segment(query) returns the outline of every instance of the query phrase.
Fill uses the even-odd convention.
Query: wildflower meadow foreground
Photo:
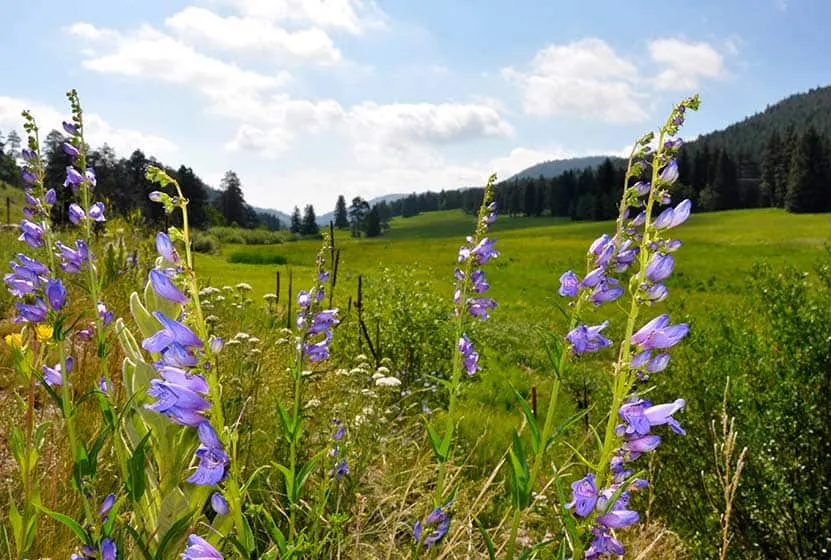
[[[658,447],[702,435],[684,430],[687,397],[681,387],[667,399],[655,399],[654,380],[662,378],[692,329],[659,304],[672,296],[665,283],[683,255],[683,227],[691,212],[691,200],[673,200],[681,128],[688,114],[700,106],[696,95],[677,104],[660,130],[637,139],[628,162],[614,231],[585,241],[585,267],[550,278],[550,314],[563,317],[567,328],[556,332],[547,324],[528,334],[549,356],[538,395],[506,387],[516,420],[509,439],[489,464],[472,464],[477,425],[459,411],[469,385],[501,375],[486,359],[487,323],[507,303],[493,298],[488,276],[495,265],[510,267],[490,228],[499,218],[491,175],[469,235],[447,262],[445,302],[422,302],[438,316],[428,333],[405,334],[407,340],[424,335],[423,354],[439,352],[444,368],[422,369],[411,351],[405,363],[363,354],[374,339],[355,315],[361,304],[335,290],[349,263],[339,261],[334,238],[325,233],[311,275],[287,302],[272,293],[262,306],[249,298],[250,286],[214,287],[200,272],[188,219],[189,203],[176,180],[160,167],[147,166],[146,177],[157,186],[147,196],[163,207],[169,227],[141,235],[113,234],[107,201],[96,198],[96,173],[87,160],[83,114],[77,94],[72,90],[63,149],[71,159],[63,184],[47,184],[39,132],[34,115],[23,113],[28,142],[20,154],[27,201],[16,253],[3,280],[15,300],[14,331],[4,339],[15,374],[14,405],[21,413],[7,441],[16,465],[0,548],[9,558],[133,559],[446,558],[668,558],[648,512],[654,498],[652,457]],[[731,537],[730,513],[745,455],[737,452],[734,431],[725,418],[722,478],[725,495],[715,529],[719,556],[726,558]],[[593,405],[574,410],[560,399],[589,367],[602,379]],[[398,339],[379,328],[375,341]],[[62,211],[69,219],[66,228],[53,220]]]

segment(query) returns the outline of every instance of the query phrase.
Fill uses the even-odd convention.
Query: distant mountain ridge
[[[518,180],[529,178],[535,179],[541,176],[548,178],[557,176],[567,171],[575,171],[584,169],[588,167],[595,167],[601,164],[608,158],[613,161],[622,159],[614,156],[597,155],[599,156],[589,156],[547,161],[536,164],[521,171],[511,177],[506,181]]]

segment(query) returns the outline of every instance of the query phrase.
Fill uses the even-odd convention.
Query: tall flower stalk
[[[682,141],[674,137],[683,123],[686,109],[696,110],[700,102],[696,95],[675,106],[664,126],[660,129],[655,150],[651,150],[652,135],[643,136],[636,145],[627,169],[625,188],[615,235],[611,238],[605,236],[595,241],[590,252],[597,255],[597,268],[587,274],[578,287],[603,286],[604,282],[613,284],[611,288],[622,293],[610,269],[620,273],[636,262],[638,267],[629,280],[630,306],[617,360],[613,369],[611,406],[596,461],[587,475],[572,484],[572,500],[566,507],[573,510],[582,530],[571,539],[575,558],[591,558],[623,554],[623,547],[614,535],[615,530],[627,527],[638,521],[640,514],[628,508],[631,493],[649,484],[628,466],[642,454],[654,450],[662,439],[650,429],[666,424],[679,434],[685,433],[673,415],[686,405],[683,399],[657,405],[642,397],[638,386],[667,367],[669,359],[668,349],[678,343],[689,332],[686,324],[671,325],[668,314],[658,315],[635,331],[641,310],[666,299],[668,291],[663,282],[673,271],[674,253],[682,243],[669,237],[670,230],[684,222],[690,214],[690,200],[685,200],[672,208],[669,189],[679,176],[675,158]],[[612,344],[599,333],[605,324],[593,328],[579,323],[566,337],[572,354],[578,355],[599,350]],[[581,296],[573,286],[573,273],[565,273],[561,279],[561,294],[570,297]],[[639,180],[646,166],[651,166],[650,181]],[[653,218],[656,205],[668,206]],[[597,299],[595,287],[592,298]]]
[[[326,232],[321,248],[316,257],[314,282],[310,290],[300,290],[296,299],[298,308],[292,342],[290,373],[293,381],[293,392],[292,409],[286,410],[282,403],[278,403],[284,437],[289,445],[288,465],[277,465],[283,475],[289,504],[289,531],[288,540],[293,544],[298,537],[297,517],[303,495],[303,490],[309,476],[325,451],[318,453],[301,466],[298,462],[298,451],[303,439],[303,393],[306,374],[304,368],[305,363],[315,364],[329,358],[329,346],[332,339],[334,327],[339,324],[338,309],[323,309],[323,303],[332,287],[332,272],[328,269],[326,255],[331,254],[330,245],[332,241]]]
[[[493,191],[496,178],[495,173],[489,177],[483,192],[483,200],[478,212],[474,235],[466,237],[466,243],[460,247],[457,260],[458,266],[455,271],[454,306],[456,348],[453,353],[450,380],[439,380],[448,392],[448,405],[443,428],[439,430],[429,420],[425,420],[431,446],[438,464],[438,474],[433,496],[433,511],[422,521],[417,522],[414,528],[415,542],[414,555],[423,547],[432,548],[443,538],[449,528],[451,498],[447,498],[447,469],[452,464],[455,444],[455,414],[464,377],[473,375],[480,371],[479,355],[467,333],[470,319],[488,320],[490,311],[498,305],[495,300],[483,295],[490,288],[481,267],[500,254],[494,247],[495,240],[488,236],[490,225],[496,220],[497,214]],[[424,527],[435,526],[434,533],[428,533]]]

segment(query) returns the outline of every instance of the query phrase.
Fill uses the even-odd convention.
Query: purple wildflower
[[[77,225],[86,217],[85,213],[81,207],[77,203],[73,203],[69,205],[68,216],[71,223]]]
[[[578,326],[567,334],[566,339],[571,343],[574,353],[579,354],[587,352],[595,352],[606,347],[611,346],[612,342],[599,333],[608,326],[608,321],[604,321],[602,324],[590,327],[582,324]]]
[[[44,365],[42,369],[45,383],[50,386],[60,386],[63,381],[62,365],[59,363],[52,367]],[[66,357],[66,372],[68,375],[72,371],[74,363],[74,359],[71,357]]]
[[[589,472],[585,477],[572,483],[572,501],[565,506],[570,509],[574,508],[577,515],[581,517],[586,517],[594,508],[597,502],[598,497],[598,493],[595,481],[595,475]]]
[[[488,310],[495,308],[497,306],[497,302],[491,298],[468,298],[468,309],[471,315],[484,321],[489,318]]]
[[[678,343],[688,332],[689,328],[687,324],[669,325],[669,316],[664,314],[657,317],[646,324],[632,336],[631,343],[643,350],[668,348]]]
[[[90,218],[94,221],[99,222],[103,222],[107,220],[104,216],[105,205],[101,202],[95,202],[88,210],[88,214]]]
[[[165,232],[158,232],[156,236],[156,249],[161,256],[171,264],[176,265],[180,263],[180,257],[173,243]]]
[[[150,271],[149,276],[154,291],[160,296],[168,300],[181,304],[185,304],[189,302],[189,298],[176,286],[168,276],[158,269],[155,268]]]
[[[83,182],[84,178],[75,168],[71,166],[67,166],[66,171],[66,179],[64,183],[64,187],[71,187],[75,188]]]
[[[77,157],[80,153],[80,151],[77,147],[72,144],[68,142],[64,142],[62,147],[65,154],[73,158]]]
[[[117,560],[117,548],[115,543],[109,538],[105,538],[102,542],[101,547],[101,560]]]
[[[417,521],[413,530],[416,542],[422,542],[422,536],[425,529],[435,528],[424,538],[423,543],[426,548],[429,548],[441,541],[449,530],[450,521],[449,508],[452,503],[449,502],[443,506],[437,507],[432,510],[423,521]]]
[[[44,232],[42,227],[39,225],[26,219],[23,219],[20,224],[20,228],[22,232],[18,239],[18,240],[23,241],[33,248],[40,248],[43,244],[43,236]]]
[[[669,254],[655,253],[646,267],[646,278],[651,282],[656,283],[660,282],[670,276],[674,267],[674,257]]]
[[[580,282],[579,278],[573,271],[569,270],[560,276],[560,287],[558,291],[559,295],[572,298],[577,296],[579,288]]]
[[[602,556],[613,555],[622,556],[625,551],[623,545],[613,536],[609,533],[607,529],[603,529],[592,527],[592,532],[594,538],[585,553],[586,560],[592,560]]]
[[[146,391],[149,395],[158,399],[155,403],[145,405],[146,408],[165,415],[175,422],[184,425],[195,427],[205,422],[205,418],[202,413],[210,408],[211,403],[199,395],[208,394],[208,385],[204,378],[198,375],[190,375],[186,371],[170,366],[165,366],[160,369],[160,373],[163,379],[152,379],[150,388]]]
[[[661,182],[665,185],[671,185],[677,180],[679,176],[679,172],[677,162],[673,159],[664,167],[660,173],[659,177]]]
[[[17,302],[15,304],[20,315],[13,321],[18,322],[24,322],[26,321],[36,323],[43,322],[46,318],[48,310],[42,298],[37,298],[33,304],[28,304]]]
[[[224,497],[220,492],[214,492],[211,496],[211,500],[210,500],[212,509],[219,515],[226,515],[229,511],[229,505],[227,501]]]
[[[152,352],[160,352],[165,348],[174,342],[179,344],[186,348],[191,347],[203,348],[204,344],[200,338],[189,328],[180,322],[170,319],[160,312],[157,311],[152,313],[162,325],[162,329],[150,337],[143,340],[142,347],[146,350]]]
[[[200,462],[196,471],[186,481],[197,485],[210,486],[216,485],[225,478],[229,459],[210,422],[205,421],[198,425],[198,434],[201,444],[195,453]]]
[[[479,265],[483,265],[493,258],[495,258],[499,255],[498,251],[494,249],[495,240],[490,238],[484,238],[470,251],[471,255],[475,256]]]
[[[64,307],[66,300],[67,292],[61,280],[59,279],[50,279],[47,283],[45,289],[45,294],[51,308],[56,311],[60,311]]]
[[[627,527],[635,523],[639,520],[639,514],[635,511],[623,509],[613,509],[605,514],[598,517],[597,522],[606,527],[614,529],[618,529]]]
[[[478,364],[479,354],[474,349],[473,343],[464,333],[460,338],[458,344],[458,349],[462,357],[462,364],[468,375],[472,375],[481,370],[480,366]]]
[[[220,552],[209,543],[197,535],[192,534],[188,538],[188,545],[181,556],[181,560],[224,560]]]

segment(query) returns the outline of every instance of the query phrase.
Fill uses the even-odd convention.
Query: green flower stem
[[[472,256],[465,261],[464,268],[464,279],[461,285],[460,302],[457,308],[456,327],[453,351],[453,355],[448,406],[446,414],[445,431],[442,437],[450,437],[450,443],[446,460],[440,462],[436,485],[434,493],[434,505],[439,506],[444,498],[447,466],[451,463],[454,449],[453,440],[453,434],[455,427],[454,418],[461,382],[463,364],[461,354],[456,346],[464,333],[465,321],[465,307],[470,286],[470,278],[475,258]],[[485,185],[482,204],[479,210],[474,238],[472,244],[478,243],[483,237],[486,232],[485,218],[488,213],[488,206],[492,199],[493,185],[496,178],[493,174]]]
[[[650,254],[648,249],[652,239],[652,219],[651,215],[655,200],[656,189],[659,182],[659,169],[663,160],[665,132],[670,120],[661,130],[658,139],[658,148],[653,157],[651,186],[645,211],[644,233],[640,243],[639,260],[639,269],[635,283],[630,284],[631,300],[627,322],[620,348],[619,356],[615,366],[612,400],[598,465],[597,479],[599,484],[608,485],[610,475],[609,464],[616,444],[619,440],[615,433],[615,428],[618,422],[616,414],[632,387],[633,378],[630,366],[631,356],[631,338],[634,333],[640,307],[637,290],[646,281],[646,271]],[[618,231],[622,233],[622,213],[618,223]],[[624,199],[621,210],[623,212],[626,204]]]

